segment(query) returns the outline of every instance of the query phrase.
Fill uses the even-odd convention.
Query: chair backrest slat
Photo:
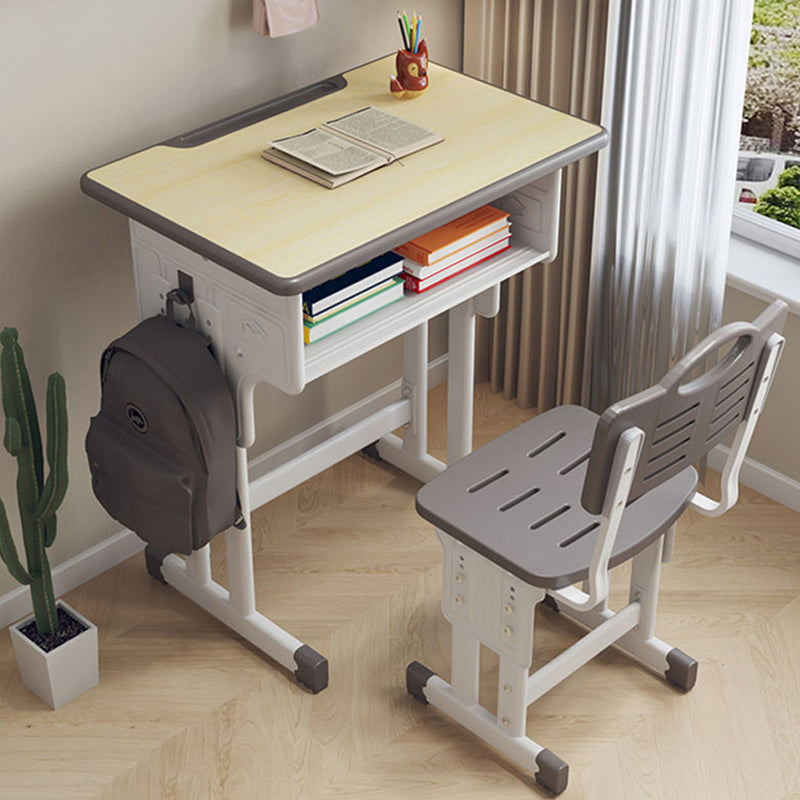
[[[705,456],[715,445],[726,438],[747,418],[766,362],[765,346],[770,336],[782,330],[787,312],[787,305],[777,300],[752,323],[733,323],[715,331],[679,361],[657,385],[610,406],[601,417],[596,429],[582,495],[583,506],[591,513],[601,513],[608,486],[608,479],[618,439],[622,432],[633,425],[646,433],[628,501],[633,501]],[[698,378],[691,377],[695,370],[727,348],[722,358]]]

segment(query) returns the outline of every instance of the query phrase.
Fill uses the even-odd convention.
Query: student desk
[[[494,316],[499,308],[499,284],[511,275],[556,256],[561,167],[604,146],[608,136],[602,128],[437,65],[429,65],[430,89],[413,100],[398,101],[387,92],[395,58],[389,56],[89,171],[80,180],[84,192],[129,216],[139,313],[142,318],[164,312],[166,292],[181,285],[194,296],[194,313],[224,370],[238,404],[238,485],[245,525],[225,532],[229,589],[212,581],[208,546],[185,559],[170,554],[160,566],[160,576],[291,671],[314,692],[327,686],[328,666],[325,658],[256,611],[249,511],[376,440],[381,457],[426,482],[444,466],[426,452],[428,320],[448,311],[448,463],[471,451],[475,314]],[[302,291],[490,201],[511,213],[513,246],[509,250],[420,295],[410,295],[308,347],[302,343]],[[247,449],[255,439],[253,391],[262,380],[289,394],[301,393],[306,384],[398,335],[403,337],[403,375],[401,397],[360,417],[355,406],[346,430],[317,431],[319,442],[305,453],[279,447],[269,455],[267,470],[254,481],[248,478]],[[441,134],[445,141],[330,191],[259,157],[269,140],[299,133],[370,104]],[[402,439],[388,432],[404,427]]]

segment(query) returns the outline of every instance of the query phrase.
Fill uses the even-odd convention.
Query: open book
[[[374,107],[368,107],[325,123],[319,127],[301,134],[272,141],[269,148],[262,153],[262,157],[329,188],[333,188],[412,153],[442,141],[444,137]]]

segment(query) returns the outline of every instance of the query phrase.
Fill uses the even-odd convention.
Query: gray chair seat
[[[579,406],[560,406],[513,429],[454,464],[419,490],[416,500],[417,512],[426,520],[531,585],[555,589],[586,579],[602,517],[587,512],[580,501],[598,415]],[[692,499],[697,483],[697,473],[691,465],[627,506],[610,560],[611,567],[623,562],[651,543],[676,521]]]

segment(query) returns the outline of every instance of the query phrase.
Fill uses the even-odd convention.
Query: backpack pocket
[[[86,450],[92,476],[94,494],[110,515],[160,551],[191,554],[193,546],[193,498],[195,490],[192,471],[157,452],[130,429],[123,429],[99,415],[92,418],[86,440]]]

